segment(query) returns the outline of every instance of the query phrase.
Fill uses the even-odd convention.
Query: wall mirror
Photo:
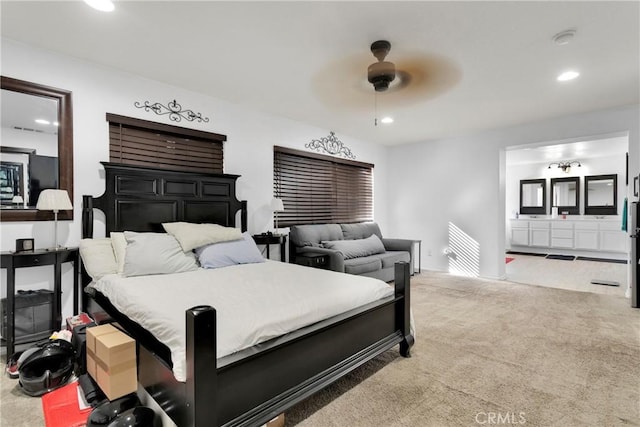
[[[2,76],[1,81],[2,100],[1,123],[0,172],[0,221],[13,221],[53,220],[52,211],[39,211],[35,208],[40,192],[45,189],[55,188],[67,190],[70,198],[73,202],[73,128],[71,92],[34,83]],[[59,211],[58,219],[73,219],[73,211]]]
[[[608,175],[585,176],[585,214],[590,215],[617,215],[617,174],[612,174]]]
[[[530,180],[520,180],[520,214],[539,214],[546,215],[546,179],[532,179]]]
[[[566,214],[575,215],[579,215],[579,207],[580,177],[568,177],[566,178],[551,178],[551,207],[558,207],[558,213],[561,215]]]

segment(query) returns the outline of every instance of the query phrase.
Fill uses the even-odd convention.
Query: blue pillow
[[[242,234],[242,238],[238,240],[229,241],[212,244],[198,248],[195,251],[201,266],[205,268],[217,268],[240,264],[257,263],[265,261],[250,234],[246,232]]]

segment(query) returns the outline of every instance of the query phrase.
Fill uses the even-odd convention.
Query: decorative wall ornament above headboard
[[[351,159],[355,159],[356,157],[348,147],[343,144],[335,135],[335,134],[332,130],[328,137],[323,137],[319,140],[315,139],[305,145],[306,148],[312,149],[318,151],[318,152],[323,151],[330,154],[335,155],[342,156]]]
[[[166,106],[157,102],[151,104],[148,100],[143,103],[138,102],[134,102],[134,106],[138,108],[143,108],[147,111],[152,111],[158,115],[169,115],[170,120],[176,122],[180,122],[183,118],[191,122],[195,120],[199,122],[209,122],[209,118],[203,117],[201,113],[195,113],[191,110],[183,110],[181,105],[174,99],[173,101],[169,102]]]

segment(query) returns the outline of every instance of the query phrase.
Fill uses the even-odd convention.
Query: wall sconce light
[[[565,173],[569,173],[570,171],[571,166],[578,165],[576,166],[581,167],[581,163],[578,161],[573,161],[567,162],[562,161],[555,163],[551,163],[548,165],[548,169],[551,169],[553,165],[560,169]]]

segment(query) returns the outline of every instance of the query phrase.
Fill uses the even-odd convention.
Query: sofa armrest
[[[301,255],[305,253],[320,253],[328,255],[329,259],[329,263],[328,268],[333,271],[341,272],[345,272],[344,263],[344,257],[342,253],[336,250],[331,249],[322,247],[308,246],[298,247],[296,253]]]
[[[410,263],[412,274],[413,276],[413,269],[415,257],[414,250],[415,247],[414,240],[406,239],[387,238],[383,238],[382,241],[386,251],[405,251],[409,252],[410,256]]]
[[[382,240],[385,250],[392,251],[407,251],[413,253],[414,245],[414,241],[407,239],[401,239],[383,238]]]

